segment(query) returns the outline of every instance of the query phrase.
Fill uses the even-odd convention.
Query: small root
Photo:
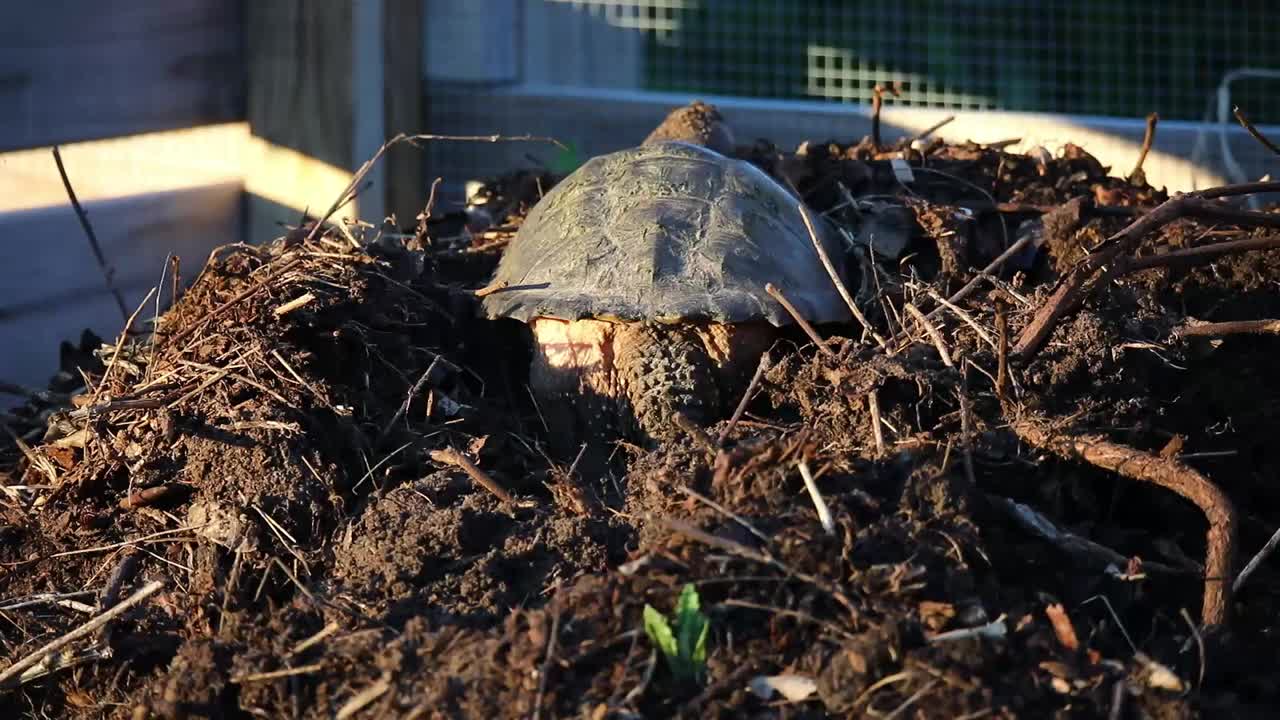
[[[1114,472],[1131,479],[1154,484],[1172,491],[1197,505],[1207,517],[1208,524],[1202,616],[1202,622],[1207,627],[1227,625],[1232,587],[1237,521],[1237,514],[1231,501],[1212,481],[1177,460],[1159,457],[1106,439],[1099,435],[1074,435],[1052,429],[1046,421],[1024,417],[1013,422],[1011,426],[1019,438],[1031,445],[1069,460],[1083,460],[1097,467]]]

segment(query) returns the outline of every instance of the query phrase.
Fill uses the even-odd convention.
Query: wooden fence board
[[[5,19],[0,24],[0,146],[0,150],[41,146],[242,119],[244,115],[242,3],[223,0],[166,0],[162,2],[138,2],[134,0],[45,0],[6,3]]]
[[[0,213],[0,379],[40,386],[56,368],[58,340],[75,339],[86,326],[106,337],[118,332],[123,323],[118,310],[106,287],[73,211],[69,206]],[[130,311],[159,279],[167,252],[181,256],[183,273],[189,280],[203,265],[213,247],[239,240],[242,226],[242,189],[239,182],[85,203],[104,253],[117,270],[116,285],[122,290]]]
[[[250,195],[248,238],[259,240],[275,236],[280,222],[297,223],[300,209],[319,216],[339,194],[331,188],[335,170],[350,173],[371,157],[390,135],[422,131],[423,101],[421,54],[422,32],[421,0],[331,0],[321,3],[296,0],[248,3],[246,20],[248,77],[247,116],[253,136],[268,145],[272,155],[289,157],[295,182],[285,186],[275,181],[281,169],[262,164],[246,167],[246,185]],[[410,225],[426,199],[422,155],[405,145],[394,149],[365,178],[367,186],[343,215],[350,216],[353,207],[362,219],[374,222],[393,212],[402,225]]]

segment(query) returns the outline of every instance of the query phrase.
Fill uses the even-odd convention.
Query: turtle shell
[[[558,184],[533,207],[500,262],[493,281],[504,288],[485,296],[482,307],[489,318],[510,317],[525,321],[541,316],[573,320],[585,318],[667,322],[702,320],[733,323],[762,319],[778,327],[794,320],[763,288],[773,282],[805,318],[816,323],[847,320],[848,312],[819,259],[798,208],[798,201],[766,173],[746,162],[728,158],[706,148],[681,142],[658,142],[594,158]],[[834,247],[826,246],[830,256],[838,257]]]

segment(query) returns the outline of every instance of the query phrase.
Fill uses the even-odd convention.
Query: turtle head
[[[707,425],[719,419],[729,397],[736,397],[761,356],[777,336],[776,328],[764,322],[741,323],[624,321],[616,322],[590,318],[574,320],[538,316],[530,323],[536,347],[530,373],[530,387],[549,427],[552,443],[569,440],[565,452],[587,437],[606,440],[616,433],[645,443],[668,440],[685,430],[673,420],[677,413],[696,425]]]
[[[662,123],[645,139],[644,145],[667,141],[680,141],[703,146],[724,155],[732,155],[734,148],[734,139],[732,131],[718,109],[713,105],[700,101],[694,101],[669,113]]]

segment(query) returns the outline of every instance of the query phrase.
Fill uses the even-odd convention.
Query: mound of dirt
[[[1280,457],[1272,437],[1280,406],[1275,318],[1280,317],[1278,213],[1247,212],[1211,194],[1182,198],[1114,177],[1080,147],[1018,154],[974,144],[908,143],[885,147],[818,141],[786,153],[763,141],[737,152],[792,183],[813,207],[849,234],[852,289],[869,325],[824,326],[821,348],[799,333],[777,342],[737,416],[650,448],[617,437],[566,443],[528,391],[529,337],[519,323],[480,321],[476,296],[527,211],[556,178],[525,170],[491,181],[468,211],[447,214],[403,235],[308,224],[265,246],[231,245],[217,252],[169,309],[112,340],[66,345],[59,378],[4,419],[0,594],[6,716],[146,718],[225,717],[1115,717],[1268,716],[1280,702],[1280,655],[1268,639],[1279,629],[1280,575],[1270,559],[1236,578],[1280,523]],[[688,677],[657,648],[653,615],[670,616],[685,585],[692,585],[708,622],[705,658]],[[126,611],[52,649],[42,647],[123,602]]]

